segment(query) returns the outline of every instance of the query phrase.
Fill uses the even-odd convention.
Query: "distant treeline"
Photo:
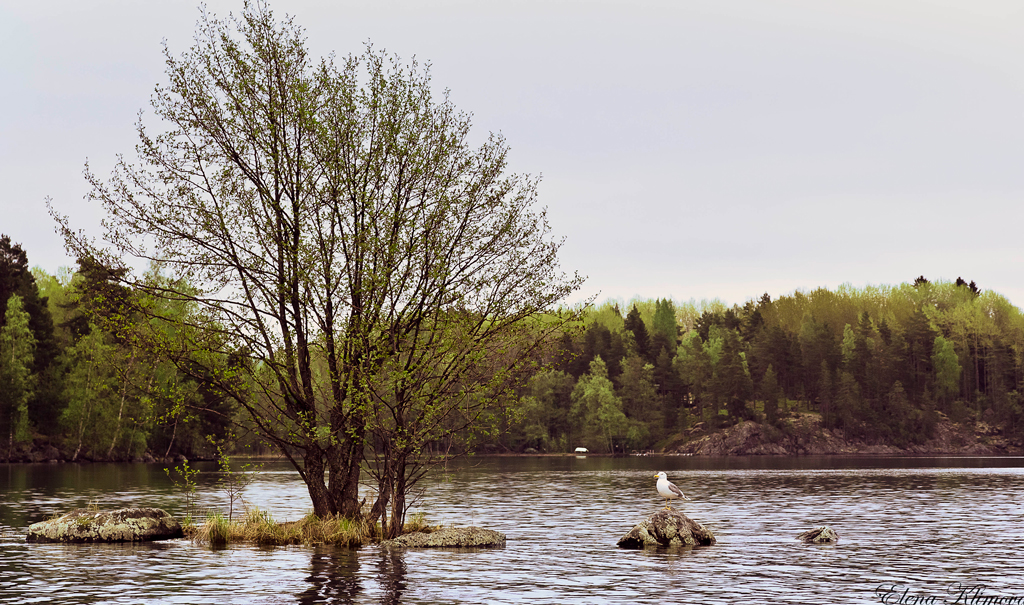
[[[52,276],[38,268],[30,269],[25,251],[6,236],[0,237],[0,460],[25,459],[29,451],[75,460],[131,460],[147,454],[157,457],[184,455],[191,458],[211,458],[217,456],[217,446],[226,446],[235,414],[233,403],[207,390],[134,338],[132,306],[139,303],[130,292],[116,284],[107,268],[83,259],[75,273],[65,268]]]
[[[1024,319],[1020,310],[996,293],[981,290],[972,282],[931,282],[922,276],[910,283],[891,286],[796,292],[773,300],[766,294],[741,306],[729,307],[718,301],[679,304],[667,299],[633,301],[628,307],[610,301],[593,310],[580,333],[564,336],[556,369],[541,372],[529,379],[522,393],[522,423],[512,428],[500,444],[512,450],[570,451],[580,445],[595,451],[643,450],[656,447],[703,422],[708,430],[751,418],[785,428],[786,417],[797,411],[820,413],[826,427],[841,430],[844,435],[903,447],[931,438],[941,412],[954,422],[982,421],[1017,443],[1024,437]]]
[[[700,425],[709,430],[750,418],[783,428],[794,411],[820,413],[826,426],[850,436],[903,447],[930,438],[941,413],[956,422],[984,422],[1017,443],[1024,438],[1024,315],[1000,295],[979,289],[973,282],[931,282],[920,276],[912,283],[889,287],[822,289],[757,300],[730,307],[718,301],[678,303],[667,299],[608,302],[590,310],[583,325],[560,338],[515,395],[504,434],[474,439],[503,450],[566,452],[581,446],[595,452],[653,449]],[[246,420],[233,400],[203,386],[202,377],[189,371],[188,360],[164,358],[152,343],[161,326],[148,325],[145,346],[139,338],[140,305],[164,305],[153,315],[171,318],[186,311],[166,301],[149,300],[116,284],[118,277],[97,263],[80,259],[76,272],[64,268],[55,275],[29,267],[26,253],[6,236],[0,237],[0,459],[23,459],[28,451],[58,451],[63,458],[126,460],[146,455],[212,458],[219,447],[261,449],[244,434]],[[168,328],[167,340],[178,337]]]

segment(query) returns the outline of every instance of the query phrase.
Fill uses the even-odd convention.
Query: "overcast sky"
[[[274,12],[295,14],[315,55],[360,53],[366,41],[400,55],[430,62],[435,85],[450,89],[455,105],[473,114],[478,135],[500,131],[510,144],[512,170],[543,175],[540,194],[556,234],[565,236],[562,268],[589,276],[583,291],[604,298],[720,298],[730,304],[824,286],[897,284],[923,274],[931,280],[964,278],[1024,306],[1024,5],[1016,1],[727,1],[480,1],[274,1]],[[0,230],[25,247],[31,263],[51,272],[70,264],[44,206],[46,196],[78,226],[96,232],[97,211],[82,200],[88,189],[81,172],[87,158],[98,174],[108,174],[118,153],[134,154],[136,116],[163,77],[162,39],[177,53],[191,45],[199,10],[195,1],[0,1]],[[242,2],[213,0],[206,5],[218,16],[240,10]]]

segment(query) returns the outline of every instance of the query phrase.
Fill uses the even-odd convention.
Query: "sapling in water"
[[[182,493],[185,504],[186,512],[186,516],[183,525],[192,525],[194,512],[197,499],[197,484],[195,478],[199,471],[190,467],[186,459],[181,464],[173,468],[164,468],[165,472],[171,480],[173,485]]]

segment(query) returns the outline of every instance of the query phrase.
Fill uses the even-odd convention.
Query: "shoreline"
[[[663,440],[660,446],[650,450],[621,452],[548,452],[482,451],[459,456],[469,458],[590,457],[599,458],[661,456],[736,457],[745,456],[792,457],[815,456],[879,457],[927,457],[932,456],[955,457],[1008,457],[1024,455],[1024,443],[1014,442],[1003,436],[998,429],[983,422],[954,423],[941,413],[931,438],[912,444],[896,444],[848,436],[841,429],[824,427],[819,414],[811,412],[792,413],[775,425],[748,420],[724,427],[708,429],[701,424]],[[53,445],[46,443],[21,451],[12,460],[2,460],[0,464],[178,464],[186,460],[185,456],[157,457],[149,454],[130,460],[98,460],[83,458],[72,461]],[[232,460],[270,461],[287,461],[287,457],[271,454],[253,456],[233,455]],[[216,462],[214,458],[194,458],[189,462]]]

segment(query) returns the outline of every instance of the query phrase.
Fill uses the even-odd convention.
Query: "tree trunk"
[[[360,419],[351,424],[353,433],[341,447],[336,463],[332,465],[330,486],[336,498],[337,504],[337,513],[349,519],[359,518],[361,514],[361,503],[358,496],[358,491],[362,465],[364,458],[364,445],[365,427]],[[336,465],[338,470],[333,470]]]
[[[405,457],[409,454],[402,454],[395,466],[393,476],[394,487],[391,504],[391,518],[388,529],[389,531],[385,539],[393,539],[398,537],[402,534],[406,510],[406,468]]]
[[[78,444],[75,452],[72,458],[72,462],[76,461],[82,448],[84,436],[84,429],[89,407],[86,402],[91,400],[90,394],[92,378],[92,370],[95,365],[95,358],[89,360],[89,368],[87,375],[85,390],[86,397],[84,398],[80,414],[80,418],[78,434]]]
[[[337,513],[336,506],[324,478],[326,469],[322,457],[322,452],[317,448],[310,448],[303,458],[304,468],[304,476],[313,506],[313,513],[319,518],[331,517]]]
[[[106,454],[106,459],[110,460],[115,445],[120,434],[124,408],[129,380],[129,376],[136,358],[136,351],[133,349],[126,368],[123,381],[119,411],[113,437]]]
[[[165,453],[164,457],[167,458],[173,446],[174,441],[176,437],[176,429],[178,422],[178,415],[175,415],[175,419],[174,424],[172,428],[172,433],[168,447]]]
[[[379,519],[381,524],[381,534],[384,539],[388,539],[393,538],[389,530],[389,526],[388,511],[392,493],[392,473],[390,467],[390,460],[386,460],[384,469],[380,470],[380,475],[378,479],[378,495],[369,515],[368,519],[372,524]]]

